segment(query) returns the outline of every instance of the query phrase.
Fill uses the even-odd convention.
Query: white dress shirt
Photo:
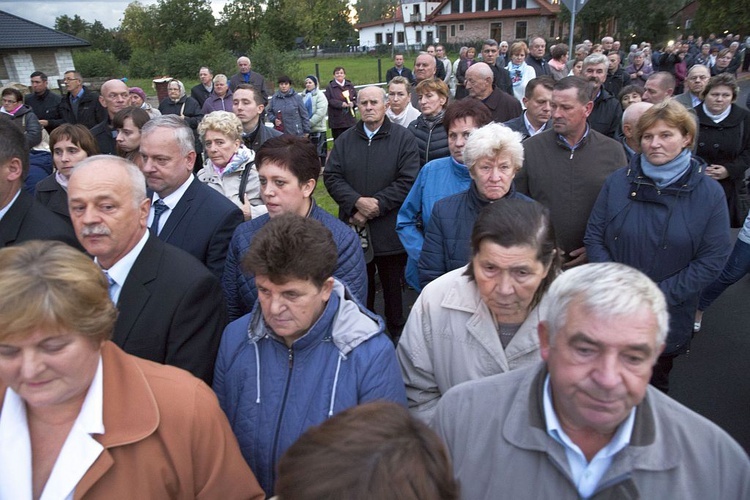
[[[172,193],[164,198],[161,198],[162,202],[168,207],[162,214],[159,220],[158,234],[160,233],[172,212],[190,185],[192,181],[200,182],[191,174],[185,182]],[[152,199],[152,205],[149,214],[147,224],[150,229],[154,218],[154,211],[153,206],[156,201],[160,199],[157,193],[154,193]]]
[[[108,269],[104,270],[109,277],[114,282],[110,287],[109,291],[112,302],[117,304],[121,290],[134,263],[148,240],[149,232],[147,229],[137,244],[125,255]],[[99,264],[98,259],[95,258],[95,262]]]

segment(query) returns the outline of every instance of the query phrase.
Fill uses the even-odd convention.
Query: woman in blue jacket
[[[294,214],[283,214],[268,221],[256,235],[243,262],[245,269],[254,275],[259,298],[252,312],[231,323],[224,331],[216,364],[213,388],[237,438],[244,456],[267,495],[272,497],[277,464],[282,455],[307,429],[352,406],[381,399],[406,405],[405,391],[392,342],[385,334],[382,320],[359,304],[333,275],[337,260],[337,249],[330,231],[319,221]]]
[[[666,345],[654,369],[651,383],[664,392],[668,391],[668,378],[674,358],[688,350],[700,291],[719,276],[731,248],[728,211],[721,186],[704,173],[707,164],[692,155],[691,150],[696,134],[696,121],[685,108],[675,101],[668,100],[647,110],[637,123],[637,135],[643,152],[632,157],[630,165],[615,172],[606,180],[590,216],[584,240],[589,260],[593,262],[615,261],[637,268],[654,280],[665,294],[670,314],[670,327]]]

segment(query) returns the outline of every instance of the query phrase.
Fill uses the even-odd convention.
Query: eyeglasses
[[[709,77],[707,76],[695,76],[687,78],[690,81],[704,81],[709,79]]]
[[[80,79],[76,78],[71,78],[67,77],[62,80],[67,82],[72,81],[77,81]]]
[[[15,104],[19,101],[17,101],[13,99],[2,99],[3,104]]]

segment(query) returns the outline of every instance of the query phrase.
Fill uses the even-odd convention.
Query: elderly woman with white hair
[[[461,383],[505,372],[536,363],[540,360],[537,328],[544,308],[542,298],[560,270],[560,260],[548,209],[536,202],[505,197],[482,209],[471,233],[470,258],[467,265],[447,273],[425,287],[412,308],[398,345],[397,352],[411,413],[429,422],[442,395],[450,388]]]
[[[242,210],[246,221],[267,213],[266,208],[261,199],[259,176],[254,161],[255,153],[242,143],[242,123],[235,114],[224,111],[215,111],[205,116],[198,127],[198,132],[205,151],[206,160],[203,167],[197,174],[197,179],[220,192]]]
[[[451,270],[464,266],[469,262],[471,254],[470,248],[471,230],[480,210],[486,206],[502,198],[531,199],[515,191],[513,179],[523,165],[524,151],[521,144],[522,136],[504,125],[491,123],[472,132],[464,148],[463,157],[472,179],[468,190],[440,200],[434,205],[430,219],[425,230],[424,242],[418,265],[420,286],[424,287],[428,283]]]

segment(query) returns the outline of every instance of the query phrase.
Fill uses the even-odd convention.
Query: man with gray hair
[[[143,126],[140,148],[142,160],[141,169],[146,178],[148,188],[153,191],[152,202],[147,221],[151,232],[161,240],[184,250],[193,255],[218,277],[222,276],[228,246],[235,228],[244,220],[242,212],[233,202],[193,176],[193,166],[196,155],[192,131],[186,123],[176,115],[165,115],[150,120]]]
[[[135,165],[124,159],[114,156],[97,155],[84,160],[74,170],[68,183],[68,200],[72,222],[79,241],[100,266],[110,282],[109,294],[119,311],[112,340],[129,354],[160,363],[174,365],[189,371],[210,385],[213,375],[213,367],[226,317],[219,281],[194,258],[185,252],[163,242],[149,231],[146,224],[151,203],[147,196],[144,176]]]
[[[643,102],[649,102],[653,104],[657,104],[672,97],[675,87],[675,78],[671,73],[664,71],[660,71],[650,75],[644,86],[644,92],[642,98]]]
[[[583,77],[594,84],[593,109],[588,119],[591,128],[611,138],[617,138],[622,112],[622,107],[616,96],[614,96],[604,88],[610,63],[608,57],[602,54],[594,53],[584,58],[582,73]]]
[[[469,98],[474,98],[479,100],[488,107],[492,115],[493,121],[500,123],[506,122],[519,116],[524,112],[519,101],[499,88],[493,86],[493,71],[485,62],[472,64],[466,72],[464,84],[469,94]]]
[[[415,61],[413,75],[411,94],[411,103],[414,108],[420,110],[419,97],[415,90],[417,84],[424,80],[432,78],[436,78],[437,60],[434,56],[426,52],[420,52]]]
[[[542,364],[462,384],[448,391],[439,402],[432,425],[446,443],[464,498],[495,498],[498,491],[513,499],[562,498],[750,498],[750,461],[740,445],[717,426],[648,385],[654,364],[664,347],[668,326],[667,302],[656,284],[640,271],[617,263],[588,264],[564,273],[553,282],[545,299],[547,306],[538,326]]]
[[[268,100],[268,91],[265,84],[265,78],[259,73],[251,71],[251,60],[246,56],[238,57],[237,63],[238,69],[238,73],[230,77],[229,86],[233,92],[239,84],[248,84],[252,85],[260,90],[265,102],[262,104],[266,105]]]
[[[698,64],[691,67],[687,74],[686,83],[687,89],[681,94],[674,97],[675,100],[684,106],[689,110],[693,111],[693,108],[702,102],[702,94],[704,89],[710,78],[710,70],[704,65]]]
[[[202,106],[213,90],[213,72],[208,67],[204,66],[200,68],[198,75],[200,82],[191,89],[190,95]]]

